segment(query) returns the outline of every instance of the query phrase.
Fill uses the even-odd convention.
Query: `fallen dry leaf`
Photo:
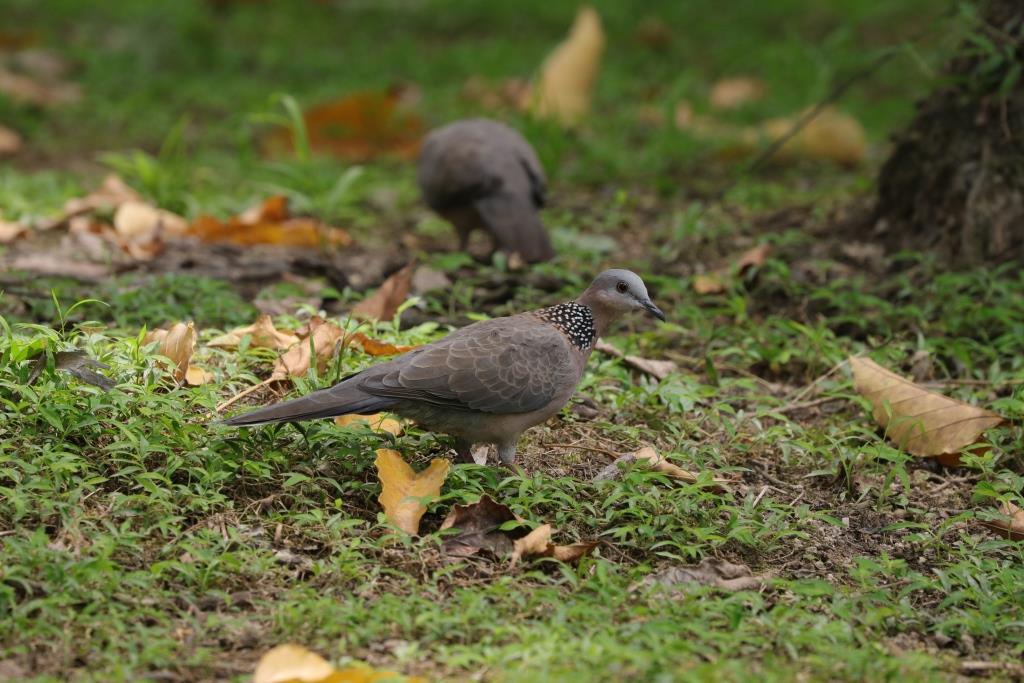
[[[261,204],[225,221],[206,215],[200,216],[189,226],[187,234],[206,242],[226,242],[242,246],[266,244],[286,247],[315,248],[323,246],[344,247],[352,244],[352,239],[344,230],[326,225],[315,219],[306,217],[291,217],[288,209],[287,198],[282,196],[272,196]]]
[[[660,381],[664,379],[670,374],[678,371],[678,366],[674,361],[650,359],[632,355],[626,355],[620,350],[604,341],[598,341],[595,346],[596,350],[621,359],[629,366],[639,371],[654,377]]]
[[[734,265],[738,274],[742,275],[752,268],[759,267],[764,264],[771,251],[771,246],[767,244],[761,244],[745,251],[737,258]]]
[[[16,257],[9,265],[10,271],[22,271],[40,274],[71,278],[87,282],[97,282],[108,279],[110,275],[110,270],[106,265],[70,259],[59,253],[40,253],[23,254]]]
[[[528,110],[542,118],[550,118],[569,126],[575,125],[588,113],[593,89],[605,43],[600,16],[592,7],[584,6],[578,11],[568,37],[548,56],[541,67],[539,77],[532,85],[527,100]]]
[[[185,382],[191,386],[199,386],[214,381],[214,375],[209,371],[199,367],[189,365],[185,373]]]
[[[384,92],[374,91],[356,92],[337,100],[322,103],[307,110],[303,115],[310,148],[313,152],[325,154],[351,161],[363,162],[384,156],[390,156],[410,160],[416,157],[425,126],[409,105],[410,95],[415,91],[409,87],[395,86]],[[278,129],[271,132],[264,140],[264,149],[268,154],[277,155],[295,148],[291,130]]]
[[[26,74],[14,72],[5,68],[0,68],[0,92],[16,102],[43,107],[48,107],[76,103],[81,97],[81,88],[76,84],[56,79],[41,79]]]
[[[384,342],[371,338],[360,332],[357,332],[350,336],[350,341],[360,347],[367,354],[373,356],[388,356],[402,354],[418,347],[415,345],[397,345]]]
[[[372,683],[388,681],[394,683],[426,683],[426,679],[418,677],[405,677],[393,671],[378,670],[365,666],[353,666],[337,669],[320,656],[299,645],[287,644],[272,648],[261,657],[253,676],[253,683]]]
[[[507,79],[494,83],[488,81],[478,76],[470,76],[463,85],[461,92],[461,97],[488,110],[517,109],[524,107],[529,95],[529,83],[522,79]]]
[[[0,157],[13,155],[20,151],[23,141],[20,135],[13,130],[4,126],[0,126]]]
[[[524,557],[540,555],[544,555],[552,545],[551,538],[553,530],[550,524],[541,524],[524,536],[514,541],[510,563],[513,567]]]
[[[0,244],[8,244],[26,235],[27,233],[27,228],[19,223],[5,221],[0,218]]]
[[[731,592],[747,590],[760,590],[766,586],[770,575],[754,575],[748,567],[713,558],[706,558],[697,565],[684,567],[669,567],[650,576],[631,587],[631,591],[659,584],[679,589],[685,592],[687,586],[698,585],[712,586],[721,590]]]
[[[65,372],[84,382],[108,391],[114,387],[115,383],[105,376],[93,371],[95,369],[110,369],[110,366],[89,357],[85,351],[77,350],[73,351],[60,351],[53,354],[55,370]],[[29,385],[34,383],[46,366],[46,354],[41,354],[33,360],[30,374],[27,381]]]
[[[410,535],[417,534],[420,521],[427,508],[422,502],[422,498],[439,496],[441,488],[448,474],[450,463],[445,459],[433,459],[428,467],[420,473],[415,473],[396,450],[378,449],[375,463],[382,486],[382,491],[378,499],[384,509],[386,517],[396,526]]]
[[[742,76],[721,79],[712,86],[709,99],[712,108],[720,110],[728,110],[738,108],[745,104],[761,99],[766,91],[766,86],[761,80],[752,77]]]
[[[727,288],[721,277],[715,272],[710,274],[699,274],[694,276],[692,280],[692,287],[696,293],[702,295],[723,293]]]
[[[803,159],[832,161],[845,166],[854,166],[861,163],[866,157],[866,136],[862,125],[851,116],[829,107],[820,112],[776,151],[772,158],[775,163],[789,163]],[[755,127],[742,130],[738,136],[736,144],[725,151],[726,157],[738,157],[751,155],[771,143],[789,134],[795,124],[806,112],[794,116],[770,119]]]
[[[403,428],[402,423],[397,419],[390,417],[383,413],[368,415],[363,415],[351,414],[338,416],[334,418],[335,424],[341,427],[346,427],[356,423],[363,423],[370,429],[377,432],[389,433],[395,436],[401,435]]]
[[[871,403],[873,417],[899,447],[914,455],[925,457],[939,457],[944,464],[958,464],[960,451],[977,442],[983,432],[1002,423],[1005,419],[994,413],[926,390],[866,358],[850,357],[849,362],[853,373],[855,389]]]
[[[613,480],[621,475],[620,465],[639,462],[670,477],[692,484],[698,482],[698,475],[678,467],[659,454],[653,447],[646,446],[635,452],[623,455],[604,468],[594,477],[593,481]],[[719,477],[713,477],[714,490],[723,491],[732,481]]]
[[[189,368],[189,363],[194,351],[197,335],[192,322],[184,323],[180,321],[167,330],[157,328],[148,332],[143,339],[143,345],[159,341],[158,353],[174,362],[174,378],[180,383],[184,382]]]
[[[440,530],[455,528],[459,533],[444,540],[443,547],[445,553],[452,556],[463,557],[474,555],[481,550],[488,550],[500,558],[512,553],[514,539],[511,533],[501,531],[500,527],[507,522],[520,520],[507,506],[497,503],[490,497],[485,495],[474,503],[454,506],[442,524]]]
[[[251,348],[267,348],[279,350],[284,350],[290,348],[299,342],[299,337],[290,331],[276,330],[270,315],[265,314],[259,316],[253,324],[236,328],[211,340],[207,345],[211,347],[222,348],[237,348],[244,337],[251,336],[250,344]]]
[[[279,358],[272,372],[271,379],[276,380],[305,375],[311,367],[315,353],[317,372],[323,372],[328,362],[334,355],[345,331],[333,323],[316,316],[311,318],[305,333],[299,335],[300,339]]]
[[[525,557],[549,557],[566,562],[572,562],[593,551],[598,542],[588,542],[562,546],[555,545],[551,540],[553,530],[550,524],[542,524],[526,534],[520,529],[504,531],[499,527],[510,521],[523,521],[506,506],[498,503],[488,496],[482,496],[477,502],[464,505],[455,505],[442,524],[439,530],[457,529],[459,533],[446,539],[442,545],[447,555],[458,557],[473,556],[481,550],[487,550],[498,557],[510,556],[511,565],[515,565]]]
[[[351,315],[359,319],[388,320],[392,319],[400,306],[409,294],[415,262],[411,262],[387,278],[375,292],[352,308]]]
[[[68,199],[65,203],[63,216],[57,219],[57,224],[64,222],[72,216],[93,211],[111,213],[123,204],[130,201],[143,201],[138,193],[124,182],[120,177],[114,174],[110,174],[105,177],[99,188],[85,197]]]
[[[1011,540],[1019,541],[1024,540],[1024,509],[1008,501],[1000,505],[999,512],[1006,519],[998,519],[985,522],[985,524],[996,531],[1001,535]]]

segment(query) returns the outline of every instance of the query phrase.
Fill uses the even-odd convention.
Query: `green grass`
[[[598,3],[610,40],[591,122],[574,134],[512,116],[536,143],[553,179],[554,205],[545,215],[561,255],[495,301],[509,274],[444,251],[418,255],[436,268],[458,274],[451,289],[424,297],[399,326],[380,323],[372,334],[394,343],[423,343],[447,333],[447,321],[512,312],[566,299],[604,265],[632,267],[643,275],[670,323],[628,322],[609,340],[631,354],[677,360],[681,370],[658,382],[596,353],[579,388],[602,409],[589,423],[568,412],[526,434],[520,449],[526,475],[477,466],[455,467],[423,521],[423,537],[409,539],[388,526],[379,509],[373,450],[394,446],[419,470],[450,447],[448,439],[412,428],[396,439],[326,423],[234,430],[213,423],[218,403],[269,376],[276,354],[265,350],[220,351],[203,342],[256,316],[255,308],[226,282],[179,274],[127,275],[96,285],[26,278],[0,292],[0,677],[41,681],[248,680],[259,654],[282,642],[300,642],[336,662],[356,659],[439,680],[535,681],[956,680],[965,660],[1018,663],[1024,651],[1024,549],[985,528],[997,503],[1022,499],[1024,278],[1012,267],[946,273],[925,255],[904,254],[899,272],[876,272],[840,254],[847,237],[811,232],[837,207],[870,191],[873,166],[851,171],[810,164],[740,179],[721,202],[696,201],[732,177],[733,169],[713,163],[708,142],[636,124],[639,104],[671,107],[681,97],[702,104],[711,83],[723,74],[754,73],[770,84],[766,100],[731,116],[736,123],[791,113],[820,98],[837,79],[927,26],[946,8],[938,0],[785,2]],[[0,171],[0,216],[49,216],[112,169],[159,205],[191,215],[235,213],[272,192],[285,192],[297,208],[347,228],[369,252],[391,250],[405,231],[444,242],[451,234],[422,212],[409,166],[386,160],[358,168],[330,159],[266,161],[256,153],[253,120],[281,108],[271,95],[288,92],[305,104],[406,79],[423,87],[422,115],[430,124],[478,111],[457,96],[467,76],[527,76],[569,24],[572,3],[235,3],[221,10],[206,2],[15,2],[9,16],[73,59],[86,99],[73,107],[41,112],[0,99],[0,118],[27,134],[28,153]],[[939,470],[896,449],[876,430],[841,361],[859,352],[907,375],[926,357],[925,378],[949,395],[999,411],[1009,423],[988,433],[989,450],[964,456],[962,469]],[[601,539],[597,553],[573,565],[545,561],[444,563],[437,529],[451,506],[487,493],[531,522],[553,524],[558,542]],[[840,103],[863,121],[880,157],[885,136],[906,119],[957,29],[939,21],[936,32],[855,88]],[[636,587],[656,570],[709,557],[726,558],[772,577],[763,591],[663,590]],[[149,348],[140,347],[140,330],[183,319],[195,320],[201,337],[194,363],[215,373],[207,386],[180,388]],[[682,467],[736,477],[729,493],[635,469],[610,482],[590,482],[610,457],[650,442]],[[770,260],[720,295],[696,296],[691,279],[763,240],[775,247]],[[36,353],[85,349],[118,385],[106,393],[51,368],[27,385]],[[296,382],[295,392],[311,391],[375,361],[354,350]],[[661,19],[673,35],[662,53],[635,42],[632,31],[647,16]],[[329,296],[341,309],[361,294],[350,289]],[[294,285],[278,285],[260,298],[295,295]]]

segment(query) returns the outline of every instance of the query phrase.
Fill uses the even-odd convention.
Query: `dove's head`
[[[660,320],[665,321],[665,315],[651,300],[644,283],[640,277],[631,271],[622,269],[610,269],[599,274],[577,301],[591,308],[594,313],[599,335],[603,333],[609,324],[623,315],[635,311],[642,311]]]

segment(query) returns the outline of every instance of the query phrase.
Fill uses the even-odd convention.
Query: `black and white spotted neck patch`
[[[575,346],[584,351],[590,349],[596,337],[593,314],[589,307],[575,302],[568,302],[539,310],[538,314],[540,318],[560,329]]]

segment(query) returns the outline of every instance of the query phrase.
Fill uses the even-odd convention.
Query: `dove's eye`
[[[624,281],[619,281],[616,286],[616,290],[621,293],[624,293],[628,291],[628,286]]]

